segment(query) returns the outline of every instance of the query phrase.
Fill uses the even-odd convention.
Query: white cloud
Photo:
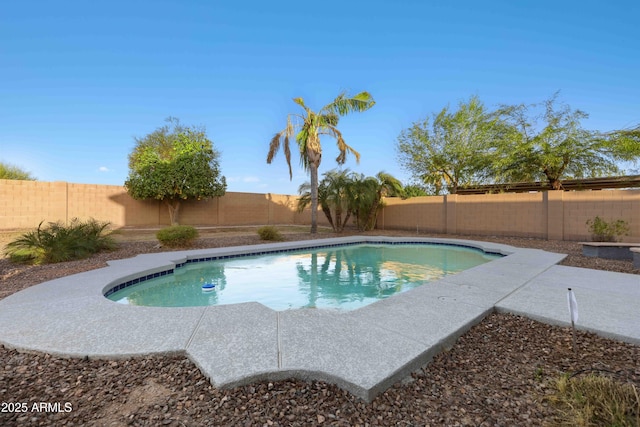
[[[247,183],[260,182],[260,180],[258,177],[252,176],[247,176],[243,178],[242,181]]]
[[[98,169],[99,172],[110,172],[110,169],[105,166],[100,166]]]

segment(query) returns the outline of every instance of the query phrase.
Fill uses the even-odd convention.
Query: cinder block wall
[[[400,229],[454,234],[501,235],[543,238],[554,240],[590,240],[591,235],[585,222],[598,216],[608,221],[620,219],[629,222],[630,233],[621,240],[629,242],[640,242],[640,190],[603,190],[572,192],[554,191],[538,193],[515,193],[476,195],[456,195],[420,197],[403,200],[393,198],[385,200],[386,206],[378,218],[377,227],[381,229]]]
[[[74,218],[85,219],[94,218],[101,221],[110,221],[115,227],[130,226],[146,226],[155,227],[169,224],[168,210],[164,202],[155,200],[141,201],[131,198],[122,186],[117,186],[34,181],[0,180],[0,229],[34,228],[41,222],[69,221]],[[269,224],[310,224],[310,209],[300,213],[296,212],[297,196],[253,193],[235,193],[231,192],[222,197],[199,201],[182,201],[179,213],[179,222],[185,224],[212,226],[258,225]],[[328,225],[324,215],[319,211],[319,224]]]
[[[76,218],[83,219],[93,218],[104,221],[109,221],[113,224],[119,226],[127,225],[132,226],[152,225],[158,223],[158,201],[138,201],[131,198],[121,186],[62,183],[67,185],[67,216],[57,218],[53,215],[46,220],[60,220],[66,221]]]
[[[628,222],[631,230],[629,236],[625,237],[622,241],[633,242],[640,242],[640,190],[614,190],[610,191],[570,192],[562,192],[563,211],[562,215],[564,227],[563,236],[564,240],[581,240],[590,237],[586,221],[598,216],[607,221],[621,219]]]
[[[0,180],[0,228],[7,229],[16,228],[35,227],[43,220],[47,221],[67,218],[68,204],[67,184],[63,182],[39,182],[16,180]]]
[[[446,228],[446,211],[445,196],[430,196],[426,197],[416,197],[404,200],[397,198],[386,198],[384,201],[385,206],[378,216],[377,223],[377,228],[384,229],[396,229],[409,230],[419,232],[443,232]]]
[[[455,197],[456,211],[456,232],[467,234],[523,236],[541,238],[545,238],[547,233],[546,226],[546,214],[543,193],[522,194],[506,193],[507,194],[486,195],[448,196],[452,198]]]

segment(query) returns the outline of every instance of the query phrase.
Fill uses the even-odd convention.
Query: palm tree
[[[383,197],[404,197],[404,191],[402,183],[396,178],[390,174],[380,171],[375,178],[375,193],[374,202],[370,210],[366,225],[369,230],[374,228],[376,223],[378,213],[382,205],[382,201]]]
[[[321,163],[322,151],[320,140],[320,135],[328,135],[335,138],[340,153],[336,159],[338,164],[344,164],[348,152],[352,153],[359,163],[359,153],[347,144],[337,127],[340,117],[349,113],[366,111],[376,103],[368,92],[362,92],[350,98],[343,92],[331,102],[317,112],[313,111],[306,106],[302,98],[293,98],[294,102],[304,109],[304,114],[288,114],[286,128],[275,134],[271,141],[266,163],[270,164],[282,145],[283,150],[289,169],[290,179],[292,179],[290,139],[295,135],[299,150],[301,164],[310,174],[311,210],[311,233],[315,234],[317,230],[318,184],[318,169]],[[291,120],[292,116],[300,120],[301,122],[293,124]]]
[[[342,232],[351,215],[352,191],[351,187],[352,183],[349,170],[334,170],[324,172],[322,180],[318,183],[318,201],[322,210],[333,229],[337,233]],[[299,196],[297,208],[300,213],[311,203],[311,186],[309,182],[302,183],[298,190]]]
[[[373,177],[366,177],[361,174],[353,174],[352,179],[352,210],[356,219],[357,227],[361,230],[372,230],[375,226],[378,213],[382,205],[382,201],[383,197],[394,196],[398,196],[402,197],[404,195],[402,183],[398,179],[387,173],[381,171]]]

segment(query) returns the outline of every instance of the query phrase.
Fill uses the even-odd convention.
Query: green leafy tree
[[[295,136],[295,140],[298,146],[300,161],[305,170],[309,171],[310,177],[311,229],[312,234],[317,233],[318,181],[318,169],[321,163],[322,151],[320,135],[327,135],[335,138],[340,153],[336,159],[338,164],[344,164],[348,153],[353,154],[358,162],[360,156],[358,152],[348,145],[337,127],[340,116],[353,112],[361,112],[367,110],[376,103],[368,92],[361,92],[352,97],[348,97],[346,93],[342,93],[331,102],[316,112],[307,107],[302,98],[296,98],[292,100],[304,110],[304,114],[292,114],[288,115],[285,129],[275,134],[270,143],[267,159],[269,165],[282,146],[289,169],[290,179],[292,179],[290,139]],[[292,118],[297,119],[296,123],[292,123]]]
[[[634,151],[631,149],[640,146],[640,124],[634,127],[626,129],[618,130],[607,133],[607,136],[615,140],[625,148],[630,151]]]
[[[129,157],[129,176],[125,183],[125,188],[134,199],[155,199],[164,201],[168,208],[171,224],[177,224],[181,200],[200,200],[224,195],[226,190],[226,179],[220,173],[218,158],[220,153],[213,148],[213,144],[207,137],[204,129],[182,126],[178,119],[170,118],[166,121],[173,126],[165,125],[143,138],[136,138],[136,145]]]
[[[562,179],[596,177],[622,173],[617,162],[637,159],[640,155],[640,145],[637,130],[615,131],[607,133],[585,130],[581,122],[588,117],[587,113],[557,102],[558,92],[541,104],[506,106],[500,112],[510,126],[510,130],[501,141],[494,163],[495,174],[498,179],[509,182],[546,180],[552,189],[562,189]],[[543,112],[535,114],[542,107]]]
[[[620,130],[616,130],[605,133],[605,138],[613,140],[615,144],[619,146],[622,152],[623,151],[630,154],[626,156],[627,159],[636,166],[640,165],[638,161],[640,157],[640,124],[636,125],[637,126]],[[636,170],[629,172],[637,174],[640,173],[640,171]]]
[[[478,97],[473,96],[466,102],[461,102],[457,111],[451,112],[449,107],[445,107],[434,117],[431,126],[428,118],[421,122],[414,123],[412,127],[402,131],[398,138],[396,147],[400,164],[406,170],[412,174],[414,178],[429,188],[437,195],[445,191],[454,194],[460,186],[477,184],[485,181],[491,172],[492,156],[491,157],[492,145],[504,130],[499,119],[495,114],[488,112]]]
[[[0,179],[15,180],[37,180],[31,174],[30,172],[25,171],[17,166],[9,164],[10,163],[0,162]]]

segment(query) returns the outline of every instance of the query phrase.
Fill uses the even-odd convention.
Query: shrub
[[[285,239],[276,228],[272,226],[263,226],[258,229],[257,232],[261,239],[261,240],[272,241],[282,241]]]
[[[617,220],[609,222],[602,219],[597,215],[593,220],[587,220],[586,222],[592,235],[592,240],[598,242],[614,242],[619,241],[621,236],[625,236],[629,234],[629,226],[627,222],[623,220]]]
[[[41,222],[36,230],[28,232],[6,245],[5,254],[14,262],[34,264],[55,263],[85,258],[103,250],[111,250],[116,247],[116,243],[109,235],[107,229],[110,223],[97,221],[93,219],[83,222],[75,218],[67,226],[60,222],[50,222],[44,229]]]
[[[194,240],[199,236],[198,232],[193,226],[179,225],[175,225],[159,230],[156,234],[157,239],[161,242],[162,245],[169,247],[188,247],[192,245]]]

